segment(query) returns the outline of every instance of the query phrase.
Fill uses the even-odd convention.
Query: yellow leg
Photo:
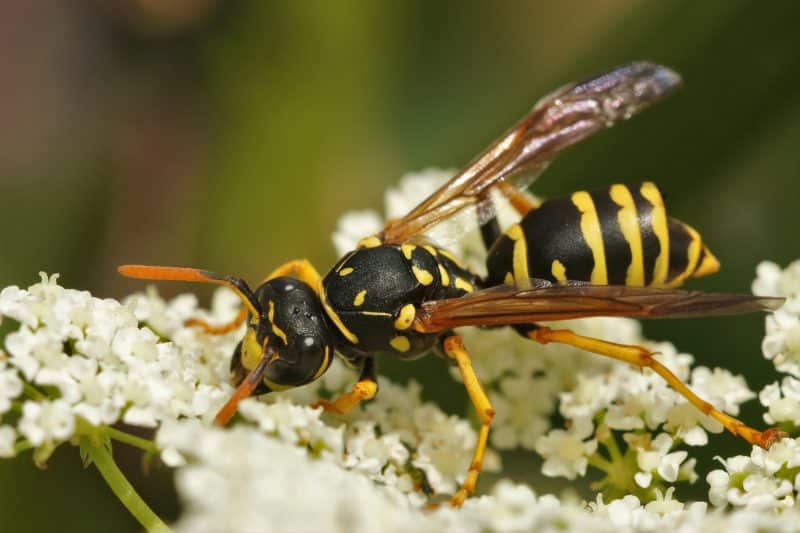
[[[773,428],[761,432],[746,425],[741,421],[720,411],[694,393],[676,376],[666,367],[654,358],[654,354],[641,346],[624,345],[578,335],[569,330],[554,330],[544,327],[539,327],[528,332],[527,336],[537,342],[544,344],[553,342],[571,345],[587,351],[626,362],[641,368],[650,368],[660,376],[675,390],[701,411],[721,423],[732,434],[743,438],[752,444],[767,448],[774,442],[786,435],[780,431]]]
[[[524,192],[518,190],[512,185],[505,181],[501,181],[498,185],[504,195],[508,198],[509,202],[512,206],[521,216],[525,216],[530,211],[537,208],[538,204],[534,201],[532,197]]]
[[[443,345],[445,354],[456,362],[471,401],[477,412],[478,416],[482,423],[470,466],[466,477],[459,489],[449,502],[452,507],[460,507],[466,498],[475,491],[478,476],[482,468],[483,457],[487,444],[490,425],[495,412],[485,392],[482,387],[474,370],[468,353],[464,348],[461,337],[454,335],[445,338]]]
[[[270,273],[264,281],[268,281],[278,277],[293,275],[310,286],[314,291],[318,293],[321,277],[318,272],[308,260],[301,259],[289,261],[278,267]]]
[[[370,358],[366,358],[358,381],[349,392],[344,393],[337,397],[334,401],[320,400],[311,405],[314,407],[321,407],[327,412],[331,412],[339,414],[346,414],[362,401],[371,399],[376,395],[378,388],[376,380],[374,359]]]

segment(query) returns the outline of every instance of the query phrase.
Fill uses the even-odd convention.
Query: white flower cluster
[[[543,474],[575,479],[593,468],[607,474],[596,486],[612,498],[598,497],[589,504],[534,493],[529,487],[501,479],[489,494],[468,499],[461,509],[427,508],[429,490],[438,495],[454,493],[467,471],[477,436],[472,424],[423,401],[421,387],[413,381],[403,386],[379,378],[379,396],[345,416],[333,416],[307,406],[317,400],[345,391],[357,375],[338,360],[315,384],[242,402],[236,425],[226,430],[210,427],[211,420],[233,390],[227,381],[230,355],[243,332],[217,336],[183,326],[188,317],[223,323],[235,316],[240,302],[230,290],[217,290],[209,312],[198,307],[194,296],[185,295],[166,302],[152,289],[119,302],[60,287],[54,277],[46,278],[26,290],[11,286],[0,291],[0,320],[14,321],[0,351],[0,458],[34,447],[42,460],[59,444],[80,437],[87,427],[101,430],[119,422],[156,429],[156,444],[165,463],[175,468],[178,491],[185,505],[176,529],[191,532],[273,530],[358,531],[437,531],[482,532],[579,530],[596,531],[792,531],[800,521],[800,439],[783,439],[768,450],[720,460],[724,468],[707,474],[713,511],[704,503],[685,504],[674,498],[674,483],[698,478],[688,446],[700,446],[723,427],[687,403],[657,375],[563,345],[540,346],[506,329],[460,331],[496,412],[489,441],[495,449],[525,448],[543,456]],[[760,392],[767,422],[797,426],[800,422],[800,326],[800,262],[783,271],[771,264],[760,265],[754,291],[788,296],[787,304],[768,320],[764,351],[787,376]],[[647,342],[634,320],[609,318],[547,324],[619,343],[644,345],[705,400],[736,416],[742,403],[755,397],[742,378],[722,369],[692,367],[693,358],[668,343]],[[387,194],[387,217],[397,217],[442,183],[450,173],[432,171],[408,177]],[[437,226],[434,237],[479,272],[483,269],[484,252],[477,230],[456,241],[464,217]],[[344,215],[333,240],[341,253],[352,248],[358,239],[379,230],[384,219],[375,212]],[[516,216],[504,202],[497,201],[501,222],[507,226]],[[500,470],[499,456],[489,449],[483,470]],[[554,412],[566,421],[565,428],[550,427]]]
[[[757,277],[752,286],[754,294],[765,296],[779,296],[787,298],[784,305],[766,318],[766,334],[762,343],[762,349],[765,357],[772,360],[777,370],[787,374],[780,383],[776,382],[766,387],[759,395],[760,402],[769,409],[764,418],[769,424],[779,424],[789,430],[800,428],[800,261],[795,261],[783,270],[773,262],[762,262],[757,269]]]
[[[722,506],[729,505],[755,511],[772,512],[795,508],[800,490],[800,439],[785,438],[771,446],[768,451],[754,446],[750,456],[736,456],[726,459],[718,458],[726,470],[715,470],[709,473],[706,479],[710,486],[709,500],[713,505]]]
[[[16,439],[25,439],[32,447],[49,449],[73,436],[80,420],[92,426],[110,425],[120,421],[133,425],[155,427],[161,420],[188,417],[209,419],[232,390],[224,381],[227,374],[224,363],[236,343],[235,336],[211,338],[189,329],[177,330],[175,325],[199,311],[193,298],[180,298],[168,306],[154,293],[134,298],[126,304],[92,297],[88,292],[65,289],[57,284],[57,276],[42,275],[42,281],[25,290],[12,286],[0,291],[0,318],[19,322],[18,328],[7,335],[0,365],[0,416],[16,406],[20,413],[17,428],[0,425],[0,455],[12,455]],[[220,290],[211,317],[216,320],[228,320],[236,310],[231,305],[231,295]],[[144,321],[163,327],[159,334],[173,336],[172,342],[162,342],[152,329],[138,325]]]
[[[314,459],[312,449],[289,446],[250,427],[239,425],[228,431],[205,427],[195,421],[164,424],[159,433],[159,444],[174,449],[189,459],[189,464],[178,469],[176,479],[178,491],[184,502],[184,514],[175,526],[176,530],[196,533],[225,531],[233,533],[257,530],[344,532],[400,531],[469,533],[542,531],[641,532],[670,531],[728,531],[732,532],[769,531],[794,531],[800,514],[796,509],[788,509],[781,517],[748,509],[726,514],[708,512],[705,503],[684,504],[673,499],[671,489],[644,506],[636,496],[630,495],[606,504],[601,496],[587,506],[549,496],[537,496],[529,487],[504,480],[497,483],[490,494],[467,500],[461,510],[444,507],[426,511],[412,505],[396,486],[374,484],[358,470],[346,470],[332,462]]]
[[[774,362],[776,369],[787,374],[781,381],[767,385],[759,394],[759,400],[768,409],[763,418],[768,424],[775,424],[788,431],[796,431],[800,426],[800,345],[800,261],[795,261],[783,270],[773,262],[762,262],[757,269],[757,276],[752,287],[754,294],[762,296],[781,296],[786,298],[784,305],[766,318],[766,334],[762,344],[764,356]],[[706,478],[710,486],[709,499],[714,505],[773,512],[796,508],[800,499],[800,439],[785,438],[765,450],[754,447],[750,455],[719,459],[725,469],[711,471]]]

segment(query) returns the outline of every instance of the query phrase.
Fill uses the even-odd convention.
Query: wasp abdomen
[[[547,201],[510,228],[491,248],[487,261],[489,275],[488,284],[492,285],[536,278],[560,282],[568,280],[583,281],[601,285],[656,286],[681,284],[688,276],[698,276],[717,271],[718,264],[694,229],[679,221],[667,217],[660,191],[653,183],[646,182],[636,186],[616,185],[597,191],[578,191],[567,197]]]

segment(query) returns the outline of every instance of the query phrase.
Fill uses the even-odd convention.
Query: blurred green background
[[[336,260],[329,240],[337,217],[348,209],[382,207],[382,192],[405,172],[432,166],[459,167],[555,87],[639,58],[662,62],[684,75],[685,89],[642,116],[587,141],[556,162],[534,188],[545,197],[622,181],[655,180],[665,192],[671,213],[698,228],[723,264],[722,273],[692,285],[704,289],[748,292],[757,262],[768,258],[784,264],[800,255],[797,227],[800,192],[800,44],[797,31],[800,3],[735,1],[477,2],[370,1],[226,2],[218,0],[138,0],[47,2],[5,1],[0,19],[0,221],[3,225],[0,285],[34,283],[39,270],[62,273],[62,284],[117,298],[142,286],[117,277],[114,266],[124,262],[196,265],[257,280],[281,261],[306,256],[322,269]],[[36,471],[28,456],[0,463],[0,531],[137,531],[137,527],[92,470],[82,472],[76,451],[62,448],[45,471]],[[671,340],[709,366],[722,365],[747,376],[752,389],[774,379],[771,364],[760,357],[762,316],[646,324],[651,337]],[[449,382],[440,363],[432,359],[411,365],[386,365],[385,372],[400,380],[412,374],[429,385],[429,395],[453,410],[464,405],[463,391]],[[178,510],[165,472],[156,466],[144,477],[136,456],[118,446],[120,460],[156,510],[174,518]],[[744,453],[742,445],[719,436],[712,453]],[[744,412],[747,420],[758,424],[761,411],[756,404]],[[530,467],[510,473],[521,479],[536,472]],[[163,285],[165,295],[191,289]]]

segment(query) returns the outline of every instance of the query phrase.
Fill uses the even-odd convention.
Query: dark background
[[[766,258],[784,264],[800,255],[797,233],[800,166],[800,51],[797,34],[800,4],[793,2],[710,1],[504,2],[343,1],[251,2],[138,0],[49,2],[5,1],[0,22],[0,196],[1,249],[0,285],[34,283],[39,270],[61,273],[64,286],[89,289],[99,296],[119,297],[143,285],[119,279],[114,266],[123,262],[196,265],[256,280],[289,257],[308,257],[323,270],[335,260],[329,238],[339,214],[354,208],[382,207],[382,192],[404,173],[430,166],[459,167],[555,87],[639,58],[662,62],[684,75],[685,89],[642,116],[583,143],[555,163],[534,189],[545,197],[620,181],[656,180],[666,195],[670,213],[698,228],[724,266],[720,274],[692,284],[708,290],[748,291],[757,262]],[[43,472],[35,470],[28,455],[0,463],[0,529],[7,531],[138,530],[93,470],[81,471],[77,451],[64,446]],[[754,390],[775,377],[759,351],[764,319],[754,316],[646,324],[650,337],[671,340],[709,366],[722,365],[745,376]],[[166,472],[156,467],[136,483],[155,509],[172,518],[178,513]],[[429,385],[450,381],[434,360],[384,369],[397,380],[413,374]],[[452,409],[464,406],[463,390],[449,385],[428,388],[430,396]],[[712,440],[710,454],[747,453],[741,444],[721,436]],[[120,453],[122,465],[136,477],[142,472],[137,454]],[[535,477],[536,468],[516,469],[512,458],[506,472],[518,478]],[[162,286],[162,294],[193,289],[207,297],[205,288]],[[748,422],[759,423],[757,404],[744,412]],[[702,467],[696,497],[706,491]]]

